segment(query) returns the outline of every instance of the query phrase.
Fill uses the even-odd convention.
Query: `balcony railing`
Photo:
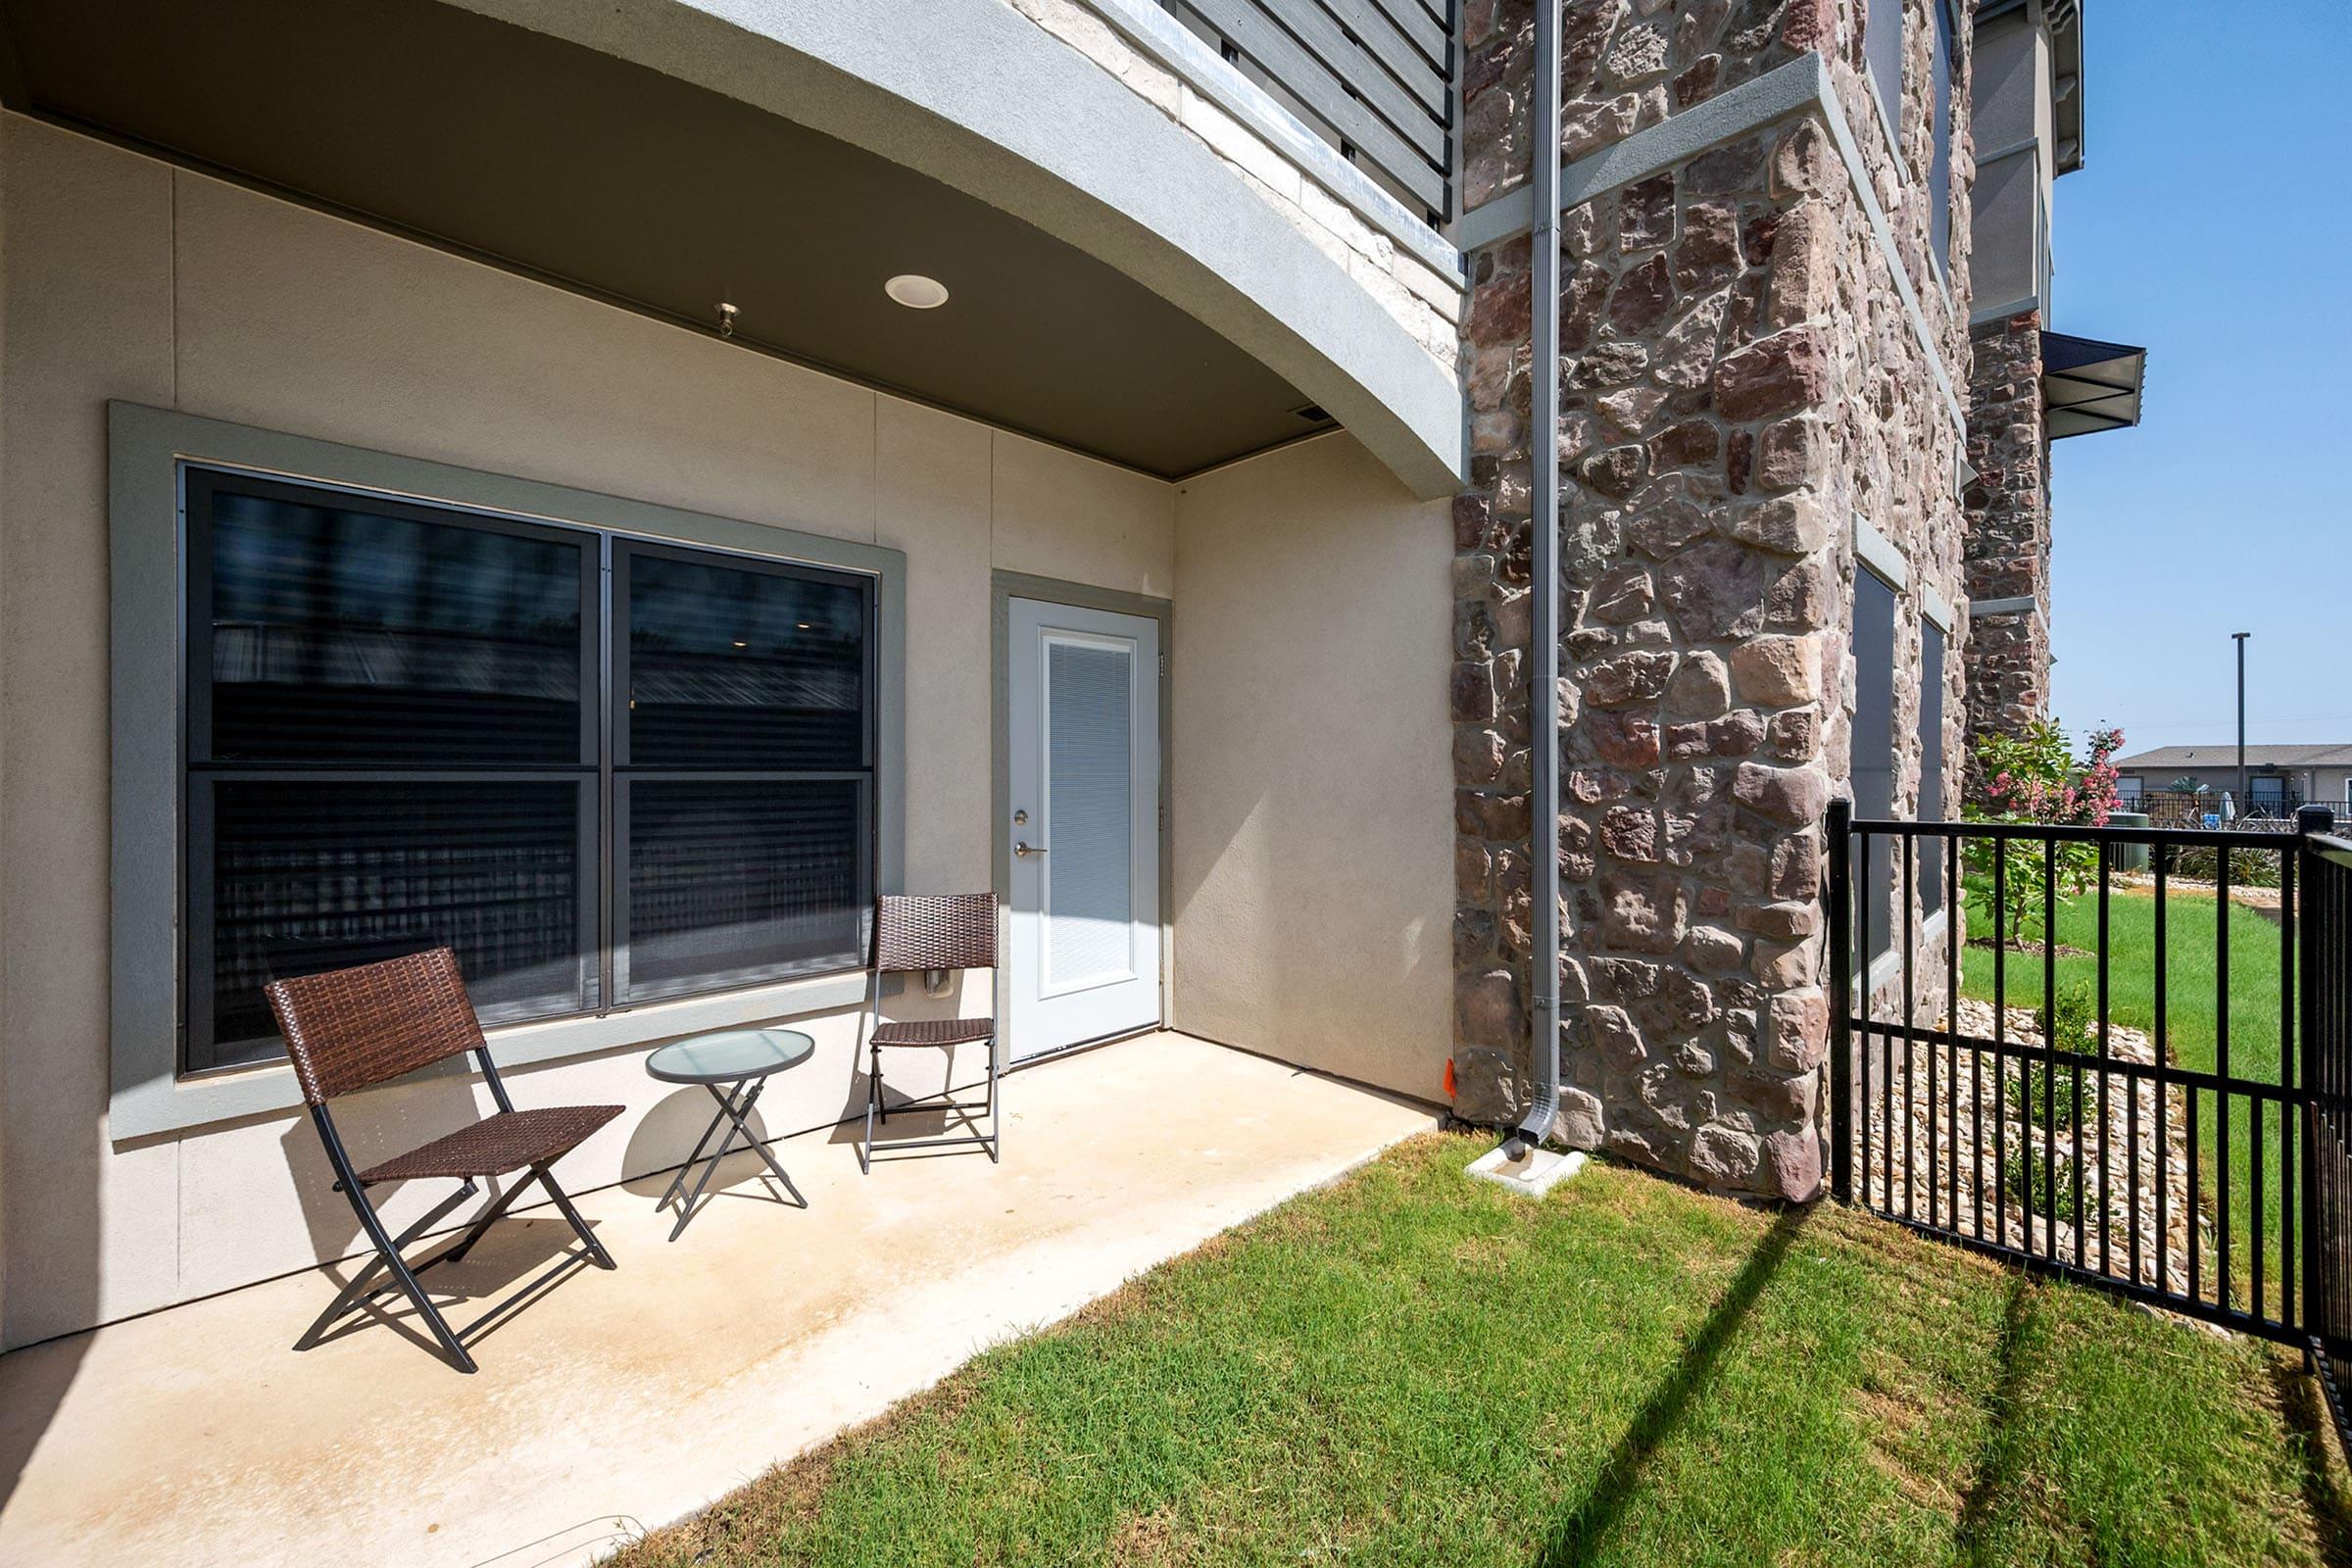
[[[1158,4],[1392,195],[1436,227],[1453,216],[1455,31],[1455,0],[1158,0]]]

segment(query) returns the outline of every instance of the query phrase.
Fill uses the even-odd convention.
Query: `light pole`
[[[2237,689],[2236,768],[2237,784],[2236,808],[2242,812],[2246,808],[2247,779],[2245,704],[2246,688],[2245,666],[2246,645],[2250,633],[2241,631],[2231,634],[2236,647],[2236,669]]]

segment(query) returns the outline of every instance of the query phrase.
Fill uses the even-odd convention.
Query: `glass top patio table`
[[[649,1075],[661,1081],[684,1084],[737,1083],[798,1065],[813,1053],[812,1037],[796,1030],[772,1028],[717,1032],[685,1039],[655,1049],[645,1062]]]
[[[702,1086],[716,1104],[716,1112],[665,1192],[658,1209],[685,1192],[669,1240],[674,1242],[683,1231],[714,1171],[740,1140],[776,1176],[802,1208],[808,1205],[769,1149],[747,1120],[771,1075],[808,1060],[813,1052],[812,1037],[796,1030],[771,1028],[723,1031],[684,1039],[656,1049],[645,1059],[649,1075],[659,1081]],[[685,1191],[687,1179],[723,1125],[726,1129],[689,1193]]]

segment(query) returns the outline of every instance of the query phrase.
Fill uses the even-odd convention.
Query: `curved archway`
[[[1208,149],[1105,72],[999,0],[864,0],[857,6],[798,6],[771,0],[624,0],[591,9],[561,0],[453,0],[464,8],[659,71],[831,135],[953,185],[1116,268],[1200,320],[1316,401],[1417,493],[1432,499],[1457,490],[1465,455],[1459,388],[1418,342],[1334,261],[1245,186]]]

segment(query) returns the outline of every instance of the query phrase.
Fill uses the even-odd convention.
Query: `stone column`
[[[1895,670],[1899,808],[1918,799],[1919,619],[1926,597],[1958,594],[1961,519],[1953,485],[1962,441],[1945,383],[1962,378],[1967,302],[1965,223],[1940,275],[1929,264],[1928,119],[1907,111],[1901,147],[1886,140],[1864,71],[1857,7],[1829,0],[1564,0],[1562,153],[1572,164],[1817,52],[1860,146],[1851,173],[1820,112],[1803,108],[1654,166],[1628,159],[1623,181],[1561,216],[1562,811],[1557,823],[1529,822],[1529,283],[1527,238],[1502,240],[1472,258],[1464,367],[1474,453],[1471,487],[1455,504],[1453,720],[1457,808],[1456,1109],[1469,1120],[1503,1121],[1520,1108],[1529,1079],[1530,852],[1558,856],[1563,879],[1562,1138],[1728,1191],[1803,1199],[1819,1191],[1824,1151],[1823,811],[1849,770],[1855,518],[1892,542],[1908,564]],[[1473,208],[1523,184],[1531,156],[1527,100],[1530,11],[1515,0],[1470,0],[1464,72],[1465,199]],[[1926,5],[1907,7],[1907,99],[1927,97],[1930,68]],[[1961,136],[1950,196],[1964,215],[1969,165]]]
[[[1829,1013],[1820,986],[1819,822],[1832,785],[1826,709],[1836,707],[1843,516],[1831,498],[1838,374],[1832,346],[1843,174],[1823,125],[1800,117],[1685,160],[1562,215],[1563,809],[1558,823],[1531,824],[1529,707],[1523,673],[1530,624],[1529,241],[1522,235],[1474,257],[1465,352],[1474,449],[1473,487],[1456,501],[1453,713],[1457,803],[1456,1109],[1473,1120],[1504,1120],[1520,1107],[1528,1059],[1531,838],[1563,866],[1563,1137],[1724,1189],[1809,1198],[1820,1186],[1818,1078]],[[1813,3],[1658,8],[1582,0],[1564,7],[1564,153],[1572,160],[1784,63],[1822,39],[1829,9]],[[1468,185],[1473,203],[1525,179],[1528,11],[1473,4],[1465,91]]]
[[[1970,783],[1976,783],[1975,748],[1985,735],[2019,735],[2030,723],[2049,716],[2051,523],[2050,456],[2041,387],[2040,313],[2028,312],[1980,326],[1973,334],[1968,458],[1977,474],[1966,494],[1965,585],[1972,607],[1964,668]]]

